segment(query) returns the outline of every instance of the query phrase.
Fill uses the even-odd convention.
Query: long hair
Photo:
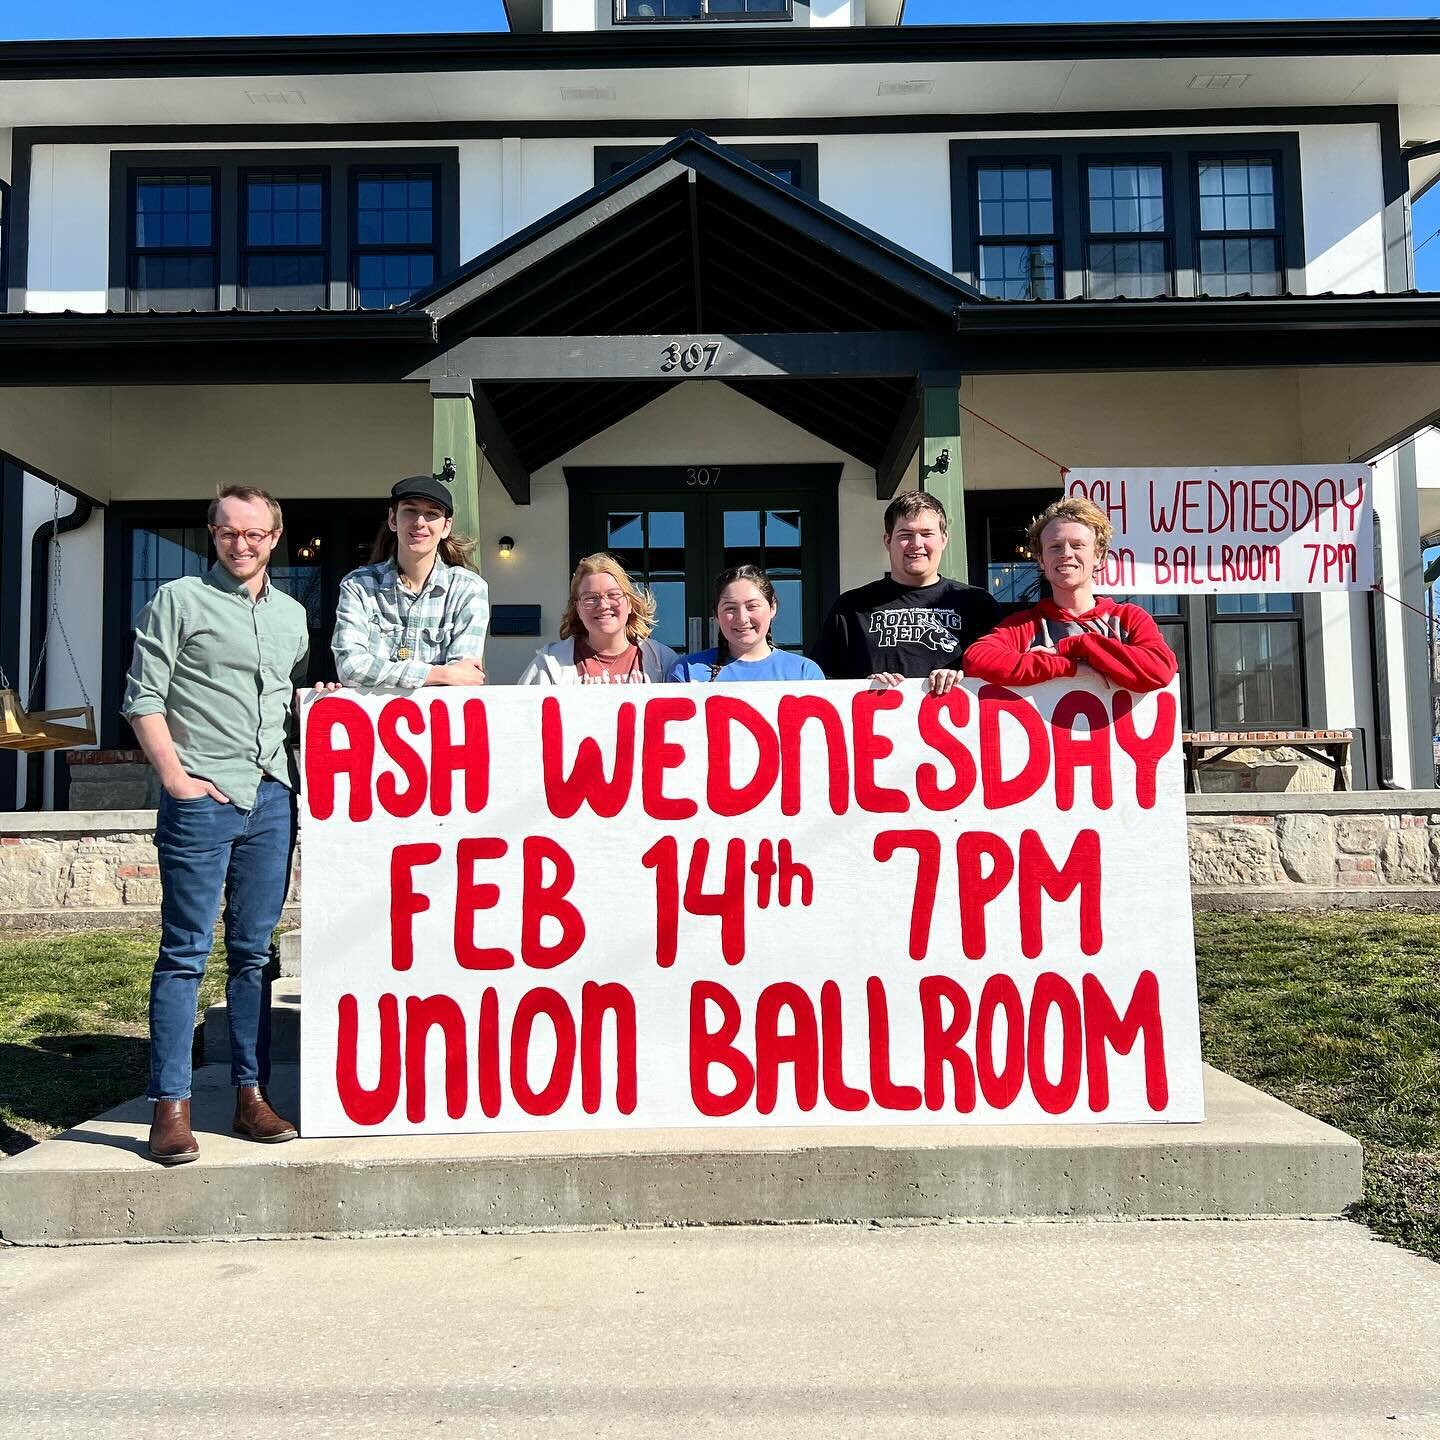
[[[612,577],[628,603],[630,612],[625,629],[627,641],[637,644],[652,633],[655,619],[655,602],[651,595],[638,589],[622,564],[613,556],[603,551],[583,557],[576,567],[570,585],[568,603],[560,621],[559,634],[561,639],[586,639],[587,632],[578,612],[578,597],[580,584],[591,575],[604,574]]]
[[[472,559],[477,543],[471,538],[452,531],[450,535],[441,539],[438,546],[438,556],[446,565],[459,568],[476,569]],[[377,564],[395,558],[398,547],[398,535],[389,527],[388,516],[381,524],[371,548],[368,564]],[[390,515],[395,512],[396,507],[392,504],[389,508]]]
[[[758,566],[749,563],[723,570],[716,578],[713,593],[712,613],[718,610],[723,593],[731,584],[741,581],[749,581],[755,585],[767,603],[774,609],[778,609],[778,601],[773,584],[765,570]],[[717,635],[716,660],[711,666],[711,679],[714,679],[731,658],[722,629]]]

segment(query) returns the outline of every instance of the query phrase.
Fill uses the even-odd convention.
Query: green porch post
[[[455,505],[454,530],[479,542],[480,532],[478,454],[475,420],[470,381],[432,382],[432,473],[438,476],[445,474],[448,461],[454,472],[450,482]],[[480,569],[478,543],[472,564]]]
[[[963,476],[958,389],[959,377],[921,376],[923,433],[920,455],[919,488],[932,494],[944,504],[949,520],[950,540],[942,561],[941,573],[948,578],[969,583],[965,519]]]

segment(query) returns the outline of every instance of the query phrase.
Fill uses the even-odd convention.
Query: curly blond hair
[[[1053,502],[1033,520],[1027,532],[1027,551],[1036,563],[1042,562],[1043,534],[1048,526],[1057,521],[1073,521],[1084,525],[1094,533],[1097,562],[1104,562],[1114,533],[1113,525],[1103,510],[1091,500],[1082,496],[1069,496]]]
[[[609,553],[599,552],[582,558],[576,567],[570,584],[569,599],[560,623],[559,632],[560,639],[585,639],[587,632],[578,612],[579,587],[586,578],[595,574],[606,574],[613,578],[629,604],[630,612],[626,625],[626,638],[634,644],[652,634],[655,618],[655,602],[650,594],[637,588],[620,562]]]

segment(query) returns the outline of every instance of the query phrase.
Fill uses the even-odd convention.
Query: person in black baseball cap
[[[448,484],[430,474],[405,477],[392,486],[387,514],[371,552],[371,563],[348,574],[342,582],[332,645],[339,679],[347,685],[412,689],[427,685],[484,683],[483,651],[489,616],[488,586],[471,565],[474,540],[453,534],[454,501]]]

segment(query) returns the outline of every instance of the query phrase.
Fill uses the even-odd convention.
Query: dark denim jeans
[[[296,830],[296,809],[293,791],[268,777],[261,783],[254,807],[248,811],[204,797],[178,801],[162,793],[158,812],[156,842],[163,889],[161,943],[150,990],[150,1100],[189,1098],[191,1091],[192,1051],[198,990],[211,947],[214,923],[224,891],[227,988],[232,1083],[241,1086],[269,1083],[271,938],[282,912]]]

